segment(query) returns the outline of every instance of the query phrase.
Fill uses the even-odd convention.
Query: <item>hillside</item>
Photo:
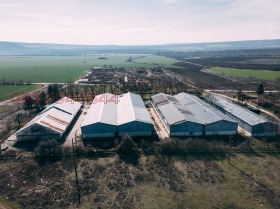
[[[134,54],[149,53],[157,53],[163,51],[177,51],[181,52],[196,51],[205,51],[228,50],[253,49],[271,48],[275,48],[280,47],[280,39],[274,40],[245,41],[225,42],[201,43],[177,44],[156,45],[134,46],[108,45],[74,45],[52,44],[31,43],[9,42],[0,42],[0,55],[10,56],[27,55],[56,56],[60,55],[64,56],[75,55],[91,54],[102,53],[130,53]]]

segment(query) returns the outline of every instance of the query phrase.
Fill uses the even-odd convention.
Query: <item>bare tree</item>
[[[84,85],[83,88],[85,94],[86,100],[87,102],[88,100],[89,86],[88,85]]]
[[[211,105],[214,104],[216,104],[218,100],[218,98],[214,95],[211,93],[210,92],[207,96],[207,99]]]
[[[90,90],[89,88],[92,98],[93,100],[95,96],[95,86],[94,85],[90,85]]]
[[[243,101],[244,97],[244,92],[243,94],[242,90],[239,90],[237,94],[237,97],[239,101]]]
[[[20,112],[16,114],[14,118],[16,123],[17,123],[17,129],[19,129],[21,125],[21,124],[23,121],[25,117],[25,114],[21,112]]]
[[[78,84],[74,85],[74,90],[76,97],[77,100],[79,96],[79,93],[80,89]]]

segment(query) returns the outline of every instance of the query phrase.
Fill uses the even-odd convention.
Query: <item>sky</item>
[[[6,41],[40,43],[80,44],[85,45],[146,45],[180,43],[192,43],[249,40],[280,39],[280,0],[20,0],[0,0],[0,41]]]

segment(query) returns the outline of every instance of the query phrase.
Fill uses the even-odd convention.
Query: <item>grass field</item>
[[[104,65],[109,66],[111,65],[115,67],[156,67],[158,63],[167,67],[171,65],[175,61],[171,60],[173,59],[156,56],[142,55],[136,54],[132,55],[128,54],[124,54],[120,55],[101,55],[108,59],[99,59],[101,56],[86,56],[64,57],[57,56],[43,57],[0,57],[0,79],[4,78],[7,80],[20,80],[32,82],[51,82],[55,83],[73,81],[79,79],[89,68],[94,67],[103,67]],[[150,56],[147,58],[143,58],[136,61],[140,63],[126,62],[129,57],[137,58],[143,56]],[[144,63],[139,62],[146,62]]]
[[[37,89],[41,87],[43,85],[0,85],[0,102],[13,98],[15,96],[17,96]]]
[[[220,74],[226,75],[227,76],[231,76],[245,78],[253,78],[267,80],[271,80],[280,79],[280,71],[276,71],[258,70],[240,69],[231,68],[213,67],[214,68],[210,68],[210,71]]]
[[[141,56],[133,59],[133,61],[137,63],[141,63],[147,65],[160,65],[166,67],[170,67],[174,68],[173,64],[177,63],[178,61],[174,59],[161,56],[153,55],[144,55],[146,56]]]

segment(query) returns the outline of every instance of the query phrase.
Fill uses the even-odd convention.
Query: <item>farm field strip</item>
[[[167,67],[171,67],[174,68],[174,64],[178,62],[179,61],[171,58],[161,56],[153,55],[145,55],[147,56],[138,57],[133,59],[134,62],[139,63],[152,64],[159,65]]]
[[[63,83],[74,81],[78,79],[84,75],[86,71],[93,67],[108,67],[112,66],[116,67],[139,68],[143,67],[147,68],[152,67],[157,67],[161,62],[163,65],[170,66],[177,61],[172,59],[154,55],[130,54],[115,55],[113,54],[104,54],[106,55],[84,56],[73,56],[65,57],[59,56],[49,56],[41,57],[37,56],[21,57],[0,57],[0,79],[13,80],[22,80],[27,82],[46,83],[58,83],[65,82]],[[140,59],[135,63],[126,61],[130,57],[135,58],[143,56],[147,56]]]
[[[40,88],[43,86],[41,85],[0,85],[0,102],[10,99],[14,96],[19,96],[19,95],[27,93]]]
[[[254,78],[258,79],[271,80],[280,79],[280,71],[276,71],[260,70],[241,69],[231,68],[215,67],[211,67],[213,68],[210,68],[210,71],[220,74],[226,75],[227,76],[231,76],[245,78]]]

